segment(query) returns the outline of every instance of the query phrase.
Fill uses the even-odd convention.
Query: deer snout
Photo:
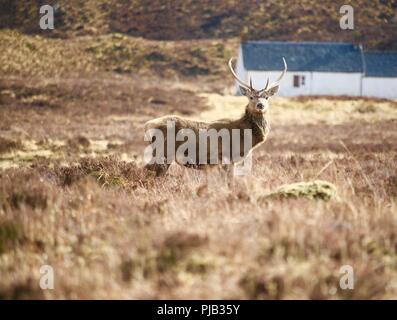
[[[264,109],[264,105],[262,103],[258,103],[257,106],[257,107],[259,110],[263,110]]]

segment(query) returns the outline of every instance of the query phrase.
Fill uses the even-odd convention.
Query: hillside
[[[91,76],[95,74],[111,72],[120,75],[134,75],[165,78],[171,80],[178,78],[206,77],[208,81],[215,81],[220,85],[231,84],[231,78],[226,64],[227,60],[237,52],[238,40],[233,38],[226,41],[208,39],[188,41],[157,41],[128,36],[118,33],[94,36],[75,37],[68,39],[57,39],[49,38],[39,35],[25,35],[15,30],[0,30],[0,75],[5,77],[10,76],[54,77],[65,76]]]
[[[276,0],[264,1],[240,1],[236,0],[218,1],[168,0],[164,1],[156,0],[151,1],[139,0],[124,1],[120,0],[66,0],[52,1],[58,5],[56,12],[56,29],[51,32],[39,30],[39,6],[45,3],[41,0],[22,1],[4,0],[0,4],[0,28],[17,29],[24,33],[41,33],[46,36],[55,37],[70,37],[84,35],[99,35],[115,32],[157,40],[171,40],[215,38],[231,38],[240,37],[244,39],[348,41],[364,44],[366,48],[389,50],[397,50],[397,4],[395,0],[374,1],[370,0],[354,1],[341,0],[335,1],[331,0],[317,1],[313,0],[293,1],[280,1]],[[355,10],[355,29],[351,31],[344,31],[339,28],[340,6],[351,3]]]

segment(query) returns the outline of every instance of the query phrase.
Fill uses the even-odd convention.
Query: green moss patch
[[[314,200],[329,200],[335,197],[337,193],[337,189],[335,185],[329,182],[321,180],[317,180],[309,182],[301,182],[283,185],[275,191],[264,197],[264,199],[269,198],[304,198]]]

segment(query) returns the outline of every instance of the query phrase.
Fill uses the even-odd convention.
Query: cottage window
[[[305,86],[305,76],[294,75],[293,78],[293,87],[299,88],[301,86]]]
[[[294,87],[298,87],[300,86],[299,77],[298,75],[294,75],[293,78],[293,85]]]

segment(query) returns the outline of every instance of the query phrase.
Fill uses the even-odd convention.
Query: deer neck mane
[[[264,114],[261,113],[255,114],[249,111],[247,107],[243,116],[243,121],[247,123],[253,130],[258,129],[262,130],[266,129],[267,125],[267,122]]]
[[[247,127],[252,129],[253,141],[252,141],[254,146],[258,144],[263,142],[266,138],[270,130],[270,127],[266,119],[265,114],[259,113],[257,114],[250,112],[248,108],[247,108],[244,115],[243,114],[242,120],[247,126]]]

